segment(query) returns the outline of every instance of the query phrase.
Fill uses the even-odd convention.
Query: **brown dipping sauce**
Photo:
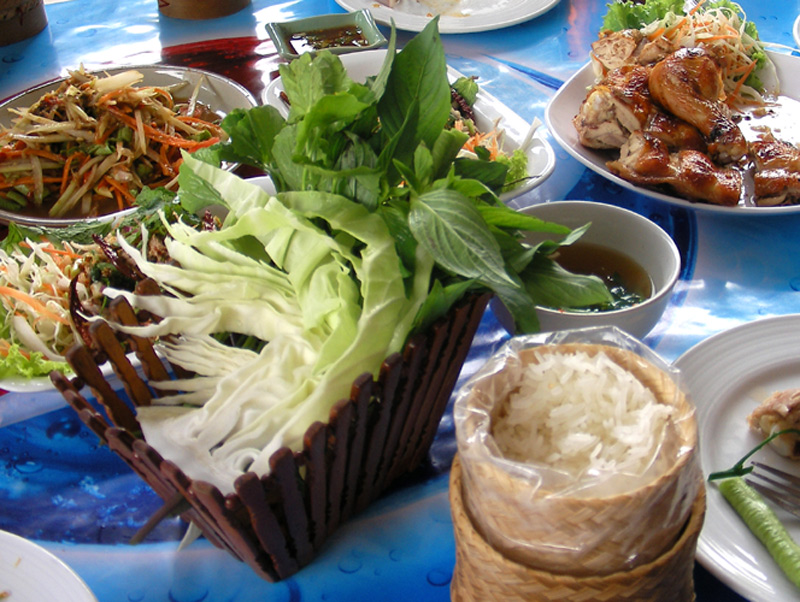
[[[344,26],[327,28],[294,33],[286,42],[295,54],[337,47],[363,47],[369,45],[369,41],[365,37],[361,28],[355,25]]]
[[[606,311],[620,309],[634,305],[650,297],[653,291],[652,280],[642,266],[627,255],[613,249],[601,245],[579,241],[571,245],[561,247],[553,257],[561,267],[574,273],[597,276],[606,284],[615,300],[608,306],[594,306],[583,309],[570,309],[570,311]]]

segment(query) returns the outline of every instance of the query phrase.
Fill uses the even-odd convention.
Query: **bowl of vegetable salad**
[[[139,192],[146,188],[177,189],[177,174],[185,153],[202,151],[227,137],[219,123],[232,109],[256,106],[256,100],[245,88],[226,78],[196,69],[172,66],[134,66],[92,72],[80,67],[61,79],[43,84],[23,92],[0,105],[0,221],[33,225],[62,226],[88,219],[101,219],[130,210]]]

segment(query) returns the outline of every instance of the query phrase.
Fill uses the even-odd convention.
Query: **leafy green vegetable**
[[[581,234],[511,210],[497,200],[507,167],[484,159],[456,159],[466,135],[447,129],[451,98],[443,51],[435,21],[396,54],[394,33],[381,71],[361,84],[350,80],[336,56],[322,52],[295,60],[280,70],[292,108],[286,121],[270,106],[232,113],[223,124],[231,139],[216,149],[217,156],[258,166],[269,174],[278,193],[272,194],[193,155],[185,155],[179,178],[181,204],[193,212],[215,204],[228,210],[220,230],[199,232],[179,222],[167,224],[166,245],[174,264],[153,263],[128,241],[121,243],[142,273],[155,279],[168,294],[142,296],[123,290],[106,290],[106,295],[127,297],[135,307],[161,317],[159,322],[133,328],[117,327],[144,336],[173,335],[161,344],[165,359],[195,374],[192,378],[168,382],[169,392],[150,407],[139,408],[138,418],[149,443],[195,478],[208,480],[227,492],[244,469],[266,474],[272,452],[284,445],[300,450],[304,433],[313,421],[326,421],[333,403],[348,396],[353,381],[360,373],[377,373],[384,358],[402,348],[414,328],[424,328],[471,290],[493,290],[513,312],[521,330],[537,330],[535,304],[521,275],[544,263],[558,242],[532,247],[521,242],[521,229],[561,233],[567,242]],[[226,346],[221,333],[267,343],[249,349]],[[543,282],[544,287],[560,289],[574,277],[564,272]],[[601,283],[598,300],[609,295]]]
[[[684,6],[684,0],[647,0],[641,3],[634,0],[627,0],[620,2],[614,2],[607,4],[608,11],[604,17],[602,28],[605,30],[618,31],[626,29],[640,29],[649,24],[662,19],[670,12],[677,15],[683,14]]]
[[[475,104],[479,90],[479,87],[475,79],[471,77],[462,76],[452,83],[452,87],[464,100],[470,107]]]
[[[418,246],[437,263],[429,285],[439,281],[442,291],[466,290],[453,284],[462,280],[493,290],[511,309],[521,331],[538,330],[532,288],[523,282],[522,273],[542,287],[541,296],[560,298],[566,307],[610,301],[611,297],[603,283],[554,269],[546,255],[531,263],[537,251],[528,252],[520,240],[520,230],[549,230],[542,222],[508,210],[502,222],[488,223],[486,207],[503,207],[497,196],[513,166],[513,178],[519,178],[523,152],[506,161],[489,161],[485,149],[477,149],[477,158],[457,157],[468,135],[447,128],[452,103],[444,52],[435,19],[398,53],[393,31],[386,58],[378,74],[362,83],[352,82],[337,57],[327,52],[304,56],[279,69],[291,109],[285,122],[271,106],[234,112],[222,123],[231,138],[220,146],[221,157],[254,165],[271,176],[278,192],[316,190],[341,195],[380,215],[395,241],[407,290],[417,271]],[[182,196],[193,210],[218,199],[181,172]],[[423,304],[422,311],[446,312],[445,299],[456,300],[456,295],[446,294],[435,303]],[[415,321],[427,325],[435,316],[422,314]],[[458,84],[470,95],[471,77]],[[581,293],[578,299],[572,297],[574,290]]]
[[[528,176],[527,165],[528,159],[525,153],[522,149],[515,149],[511,155],[499,155],[494,161],[507,166],[508,171],[505,179],[504,186],[510,186],[522,180]]]
[[[32,378],[46,376],[52,371],[56,370],[62,372],[71,373],[71,368],[64,362],[57,362],[46,360],[40,352],[29,352],[23,353],[18,344],[12,344],[9,348],[7,354],[0,363],[0,379],[13,378]]]

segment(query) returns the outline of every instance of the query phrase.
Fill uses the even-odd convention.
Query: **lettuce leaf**
[[[634,0],[626,0],[621,2],[613,2],[607,5],[608,10],[603,20],[602,28],[605,30],[618,31],[626,29],[640,29],[649,24],[662,19],[671,12],[677,15],[684,14],[684,0],[647,0],[641,3]]]
[[[54,370],[66,373],[71,373],[71,369],[66,362],[58,362],[47,360],[40,352],[31,352],[26,355],[21,350],[18,344],[12,344],[9,348],[7,354],[0,363],[0,379],[15,378],[32,378],[46,376]]]

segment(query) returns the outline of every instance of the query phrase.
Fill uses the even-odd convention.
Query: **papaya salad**
[[[218,123],[222,119],[197,100],[199,85],[186,92],[187,101],[179,102],[176,97],[177,87],[140,86],[143,76],[141,72],[132,70],[100,77],[81,68],[74,71],[53,91],[45,94],[30,107],[9,109],[15,117],[12,126],[0,132],[0,208],[13,213],[54,218],[99,216],[130,208],[138,192],[145,188],[175,188],[182,150],[193,151],[210,146],[226,138]]]

